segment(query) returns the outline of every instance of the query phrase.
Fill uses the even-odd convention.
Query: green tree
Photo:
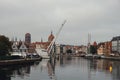
[[[70,50],[69,48],[67,51],[68,54],[71,54],[72,52],[71,48]]]
[[[97,46],[95,46],[91,45],[90,48],[90,53],[95,54],[97,53]]]
[[[11,50],[11,41],[10,43],[9,38],[3,35],[0,35],[0,56],[3,56],[8,55],[10,50]]]

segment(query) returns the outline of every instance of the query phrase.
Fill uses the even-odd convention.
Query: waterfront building
[[[54,38],[54,36],[52,32],[51,33],[48,37],[48,41],[43,41],[41,38],[41,42],[35,42],[36,48],[38,48],[41,49],[39,48],[43,49],[47,49],[47,48],[50,44]]]
[[[104,55],[109,56],[111,53],[112,49],[112,45],[111,41],[107,41],[109,42],[103,42],[98,44],[97,54],[100,55]]]
[[[19,48],[20,52],[29,52],[26,50],[28,50],[27,46],[26,46],[24,41],[23,40]]]
[[[35,48],[36,47],[35,43],[31,43],[29,46],[28,51],[28,53],[33,54],[31,53],[36,53]]]
[[[19,48],[19,49],[23,57],[26,57],[28,52],[28,50],[27,46],[26,46],[24,41],[23,40]]]
[[[18,46],[16,41],[15,42],[14,41],[12,45],[12,49],[14,52],[18,52],[19,51]]]
[[[87,53],[87,46],[82,45],[81,47],[80,45],[79,52],[83,53]]]
[[[56,54],[60,55],[60,44],[56,44],[56,51],[55,49],[56,53]]]
[[[66,47],[65,45],[63,45],[59,46],[62,47],[60,49],[62,53],[66,53],[67,48]]]
[[[112,41],[112,52],[115,53],[120,53],[120,36],[115,36],[117,37],[113,37],[111,41]]]
[[[98,45],[97,54],[100,55],[104,55],[105,51],[104,53],[104,43],[99,43]]]
[[[73,52],[73,45],[66,45],[66,54],[73,54],[74,50]]]
[[[12,47],[12,51],[11,55],[15,55],[13,56],[17,55],[15,56],[21,56],[25,57],[26,55],[27,52],[28,54],[28,48],[25,43],[24,41],[18,41],[16,40],[12,42],[12,46],[10,47]]]
[[[97,46],[97,42],[95,41],[93,44],[94,48],[95,47]]]
[[[67,53],[67,49],[69,49],[67,47],[69,46],[61,44],[56,44],[56,53],[60,55],[60,54],[64,54]]]
[[[30,33],[26,33],[25,36],[25,43],[29,45],[31,42],[31,34]]]

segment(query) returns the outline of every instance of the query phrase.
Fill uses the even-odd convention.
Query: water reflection
[[[18,65],[4,66],[0,66],[0,80],[11,80],[11,77],[15,77],[13,78],[17,77],[24,78],[24,76],[29,76],[30,74],[30,68],[31,66],[35,66],[38,65],[38,61],[36,64],[36,62],[34,63],[26,64],[22,65]]]
[[[55,69],[56,59],[55,58],[52,58],[48,61],[47,65],[48,69],[48,73],[51,80],[57,80],[55,74]]]
[[[91,71],[101,71],[108,72],[112,72],[113,64],[114,66],[115,60],[114,62],[109,60],[100,60],[92,59],[90,60],[89,61],[89,65],[88,69],[89,67]]]
[[[40,66],[41,72],[44,72],[42,73],[47,72],[50,80],[57,80],[55,74],[55,69],[56,59],[54,58],[49,59],[51,60],[47,59],[42,60],[42,62],[40,62]]]
[[[87,70],[85,75],[87,76],[80,76],[83,77],[87,77],[87,80],[97,80],[95,79],[99,80],[103,79],[110,80],[120,80],[120,75],[119,77],[120,73],[120,61],[105,60],[103,59],[85,59],[81,58],[69,57],[68,56],[62,57],[60,56],[59,60],[57,62],[58,65],[62,67],[65,67],[73,65],[76,66],[74,65],[80,66],[78,67],[84,70],[85,69]],[[83,72],[82,70],[81,72]],[[75,75],[77,75],[76,73]]]
[[[93,59],[89,61],[89,67],[90,69],[88,70],[91,70],[87,72],[93,73],[92,72],[96,73],[97,72],[102,72],[103,74],[103,71],[105,75],[109,75],[110,73],[111,79],[109,80],[120,80],[120,75],[119,77],[120,73],[120,62],[118,61],[102,60],[95,60]]]
[[[17,65],[4,67],[0,67],[0,80],[71,80],[69,79],[74,80],[102,80],[100,79],[107,80],[120,80],[120,62],[118,61],[103,60],[89,59],[85,59],[78,57],[62,56],[58,56],[54,58],[53,58],[49,60],[49,59],[42,60],[41,62],[32,63],[32,64],[21,65]]]

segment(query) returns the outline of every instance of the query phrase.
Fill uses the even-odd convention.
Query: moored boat
[[[45,49],[37,48],[36,47],[36,51],[38,55],[39,55],[44,59],[49,59],[50,57]]]

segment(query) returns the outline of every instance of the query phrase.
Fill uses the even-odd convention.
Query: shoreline
[[[5,66],[12,65],[16,65],[19,64],[17,65],[22,64],[27,64],[32,63],[36,61],[41,61],[43,59],[41,58],[33,58],[31,59],[20,59],[8,60],[0,60],[0,66]]]

